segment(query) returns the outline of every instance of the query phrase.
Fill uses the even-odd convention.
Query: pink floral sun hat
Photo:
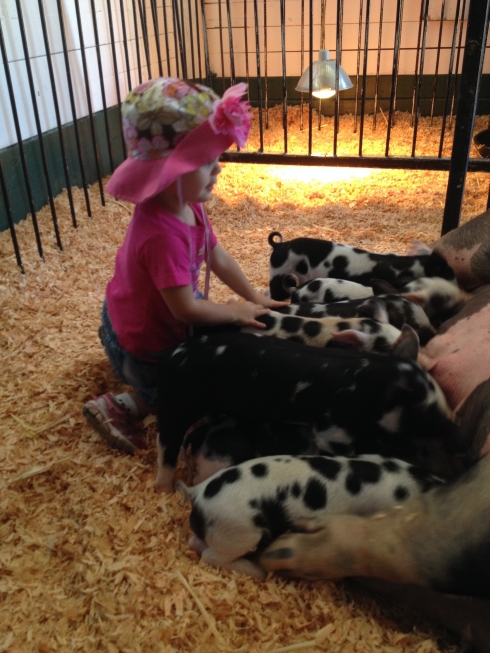
[[[121,107],[124,139],[127,147],[127,158],[114,172],[105,189],[115,197],[137,203],[153,197],[186,173],[197,169],[220,155],[234,143],[240,147],[244,146],[248,137],[251,121],[250,107],[248,103],[240,100],[248,88],[244,82],[230,87],[221,98],[210,88],[179,79],[161,77],[139,85],[128,94]]]

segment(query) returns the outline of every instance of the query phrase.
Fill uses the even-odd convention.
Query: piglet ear
[[[407,324],[404,324],[401,330],[401,333],[399,337],[395,342],[392,349],[394,355],[403,358],[409,358],[413,360],[417,360],[419,349],[419,339],[414,329]]]
[[[387,281],[379,279],[371,279],[370,283],[373,290],[374,295],[389,294],[399,294],[399,291],[391,284]]]
[[[401,293],[404,298],[409,300],[419,305],[423,308],[425,307],[427,303],[427,299],[425,295],[426,294],[414,292],[409,292],[411,293]]]
[[[389,323],[389,316],[384,302],[376,298],[370,298],[361,304],[357,312],[357,316],[369,318],[382,323]]]
[[[411,244],[407,252],[407,255],[412,256],[430,254],[432,253],[432,248],[428,245],[422,241],[418,239],[414,239]]]
[[[362,350],[366,349],[371,341],[370,335],[363,332],[350,329],[335,333],[332,334],[332,340],[337,344],[348,347],[352,347],[358,350]]]

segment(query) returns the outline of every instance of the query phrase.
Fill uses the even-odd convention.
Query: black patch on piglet
[[[308,270],[308,265],[306,260],[305,259],[301,259],[295,266],[295,270],[298,274],[303,275],[307,274]]]
[[[328,287],[325,291],[323,298],[323,303],[327,304],[333,302],[338,301],[339,297],[329,288]],[[307,301],[306,297],[304,301]]]
[[[387,460],[383,461],[382,466],[386,471],[394,473],[399,471],[400,470],[400,466],[399,465],[396,461],[392,460]]]
[[[322,281],[320,279],[316,279],[306,284],[306,287],[309,292],[314,293],[318,291],[320,289]]]
[[[269,471],[268,467],[266,464],[262,463],[259,463],[252,465],[250,469],[253,476],[257,477],[258,478],[263,478],[267,476]]]
[[[327,491],[326,487],[322,482],[315,478],[310,478],[307,483],[303,499],[304,504],[311,510],[319,510],[325,508],[327,501]]]
[[[241,473],[239,469],[235,467],[233,467],[226,470],[221,474],[217,477],[212,479],[207,485],[205,489],[203,494],[204,498],[211,498],[217,495],[225,484],[231,484],[240,479]]]
[[[348,266],[348,260],[346,256],[342,255],[338,255],[334,257],[332,263],[333,267],[333,271],[340,276],[343,272],[344,273]]]
[[[346,481],[346,489],[349,493],[354,495],[359,494],[364,483],[378,483],[381,476],[381,470],[380,465],[370,461],[354,460],[349,461],[349,466],[351,470],[347,476]]]
[[[296,333],[299,329],[303,321],[297,317],[293,316],[289,316],[282,319],[281,325],[282,329],[288,333]]]
[[[403,501],[407,499],[409,496],[409,492],[407,488],[402,486],[398,486],[395,490],[394,495],[395,500],[399,501]]]
[[[341,469],[341,465],[336,459],[320,456],[313,456],[309,457],[302,457],[303,460],[315,471],[319,473],[326,478],[332,480],[336,479]]]
[[[298,238],[291,241],[288,244],[293,252],[299,255],[306,255],[312,268],[317,267],[323,260],[327,258],[333,249],[334,245],[333,241],[326,241],[321,239],[303,238]]]
[[[198,505],[193,505],[192,510],[190,516],[190,528],[200,540],[205,541],[207,526],[205,517]]]
[[[300,484],[296,481],[295,481],[292,486],[291,491],[293,497],[298,498],[301,494],[301,488]]]
[[[321,331],[322,325],[318,322],[308,321],[304,323],[303,330],[305,334],[309,337],[314,337],[318,335]]]
[[[265,531],[258,545],[258,550],[264,549],[274,540],[282,534],[293,528],[293,524],[289,518],[284,507],[283,502],[275,498],[264,498],[259,501],[258,507],[259,511],[253,516],[253,522],[256,527]]]
[[[261,322],[261,323],[265,324],[266,329],[264,330],[271,330],[275,325],[277,321],[276,318],[268,313],[256,317],[257,321]]]

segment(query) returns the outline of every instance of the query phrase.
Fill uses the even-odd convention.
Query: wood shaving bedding
[[[84,421],[80,410],[87,400],[110,390],[116,393],[127,389],[113,374],[97,335],[105,287],[112,274],[115,254],[130,220],[132,205],[107,198],[106,207],[100,206],[97,184],[89,189],[94,217],[86,217],[82,190],[73,189],[80,227],[72,229],[66,190],[55,199],[64,251],[57,250],[48,206],[38,213],[46,261],[38,257],[30,218],[16,227],[26,275],[17,270],[9,231],[0,234],[0,358],[3,382],[0,386],[1,443],[0,502],[0,650],[10,653],[103,652],[112,653],[204,653],[229,650],[256,653],[291,651],[434,653],[460,649],[425,620],[374,600],[373,596],[345,584],[292,582],[273,577],[261,582],[205,566],[187,546],[189,506],[180,506],[179,497],[154,494],[153,486],[156,463],[154,420],[146,423],[149,450],[133,457],[109,449]],[[330,239],[380,252],[405,253],[414,237],[430,243],[440,236],[447,172],[344,169],[225,164],[213,198],[207,207],[220,243],[234,255],[255,287],[268,288],[269,231],[279,230],[286,239],[302,236]],[[484,173],[468,174],[462,221],[485,211],[489,179]],[[419,128],[420,152],[432,155],[437,148],[441,122],[422,119]],[[396,114],[391,153],[403,153],[410,144],[409,116]],[[282,114],[277,108],[269,111],[270,127],[266,134],[266,149],[282,148]],[[352,116],[342,116],[338,153],[357,153]],[[289,151],[304,151],[307,132],[299,131],[298,110],[289,112]],[[378,119],[377,131],[365,128],[365,154],[378,152],[386,123]],[[230,299],[232,293],[213,278],[211,298],[220,301]],[[315,149],[326,149],[331,136],[328,125],[314,135]],[[474,131],[486,128],[488,117],[479,117]],[[257,131],[254,126],[249,147],[257,146]]]

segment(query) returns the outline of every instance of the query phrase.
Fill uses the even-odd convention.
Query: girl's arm
[[[256,291],[252,286],[239,266],[236,260],[224,249],[218,244],[211,250],[211,269],[218,277],[223,282],[232,290],[246,300],[265,307],[273,309],[288,305],[289,302],[282,302],[276,301]]]
[[[257,317],[270,311],[265,307],[250,301],[240,302],[232,302],[225,304],[217,304],[209,300],[195,299],[193,294],[192,285],[167,288],[160,290],[161,295],[175,318],[185,324],[198,325],[214,325],[235,323],[244,326],[251,326],[259,328],[265,328],[264,324],[256,320]]]

